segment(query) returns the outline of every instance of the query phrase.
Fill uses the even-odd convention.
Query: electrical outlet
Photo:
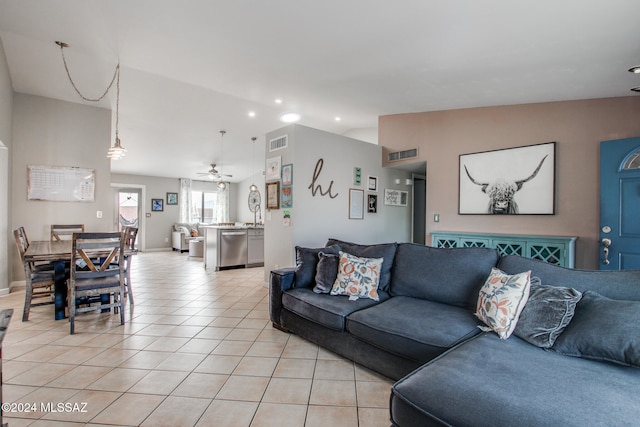
[[[98,210],[96,214],[97,218],[100,219],[103,217],[103,212],[99,210]]]
[[[168,237],[165,237],[164,241],[165,239],[165,243],[167,243],[169,241]]]

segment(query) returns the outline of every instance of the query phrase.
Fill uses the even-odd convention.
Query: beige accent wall
[[[563,235],[578,236],[576,259],[576,268],[597,268],[599,252],[598,236],[599,220],[599,141],[640,136],[640,96],[629,97],[504,106],[381,116],[379,120],[379,144],[384,147],[384,159],[387,152],[419,147],[419,158],[427,162],[427,243],[432,231],[461,231],[518,234]],[[470,153],[544,143],[556,140],[556,214],[535,216],[458,215],[459,155]],[[434,222],[434,213],[440,214],[440,222]]]

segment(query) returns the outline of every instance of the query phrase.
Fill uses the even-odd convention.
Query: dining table
[[[65,318],[65,311],[67,295],[67,275],[65,272],[65,263],[71,262],[72,252],[72,240],[67,240],[51,241],[48,240],[44,241],[31,241],[25,253],[25,262],[51,262],[54,268],[54,316],[55,320],[60,320]],[[135,255],[138,250],[125,247],[124,255]],[[108,253],[97,251],[92,251],[87,254],[93,257],[99,257]]]

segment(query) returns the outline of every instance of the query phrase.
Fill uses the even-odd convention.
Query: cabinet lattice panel
[[[432,247],[442,248],[484,247],[497,249],[501,255],[517,255],[537,259],[549,263],[573,268],[575,257],[575,242],[578,237],[522,235],[515,235],[493,234],[446,232],[432,232]]]

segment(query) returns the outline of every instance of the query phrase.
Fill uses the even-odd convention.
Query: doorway
[[[414,174],[412,175],[413,181],[413,202],[412,225],[412,242],[424,245],[426,240],[426,175]]]
[[[118,192],[118,230],[120,231],[127,227],[132,227],[139,228],[139,219],[141,215],[140,206],[139,202],[141,201],[141,191],[137,189],[120,189]]]
[[[145,250],[145,219],[144,215],[145,209],[145,185],[121,184],[110,184],[114,189],[115,206],[113,229],[121,230],[128,226],[138,228],[138,233],[136,239],[136,246],[140,252]]]

